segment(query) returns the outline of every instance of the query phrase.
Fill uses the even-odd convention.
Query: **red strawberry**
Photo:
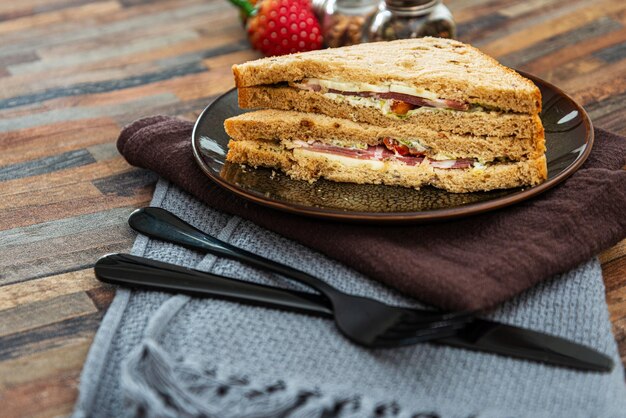
[[[281,55],[298,52],[320,49],[322,45],[322,38],[319,23],[310,8],[309,0],[263,0],[254,11],[250,11],[251,6],[247,1],[237,0],[230,0],[239,5],[249,16],[247,25],[248,35],[253,48],[257,49],[267,56]],[[241,3],[246,2],[247,6]]]

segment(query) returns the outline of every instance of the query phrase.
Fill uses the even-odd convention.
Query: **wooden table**
[[[126,218],[133,209],[148,204],[156,179],[155,174],[130,167],[116,152],[115,143],[120,127],[141,116],[157,114],[178,115],[192,120],[217,95],[234,85],[229,66],[259,56],[250,50],[235,11],[225,0],[22,0],[0,2],[0,287],[0,401],[2,417],[68,415],[76,398],[79,374],[92,338],[114,294],[112,288],[98,284],[91,269],[96,259],[107,252],[128,251],[135,236],[126,225]],[[626,135],[626,2],[611,0],[522,0],[448,0],[448,4],[458,20],[460,40],[469,41],[508,64],[555,83],[585,105],[596,125]],[[626,240],[601,255],[611,314],[622,355],[626,361]]]

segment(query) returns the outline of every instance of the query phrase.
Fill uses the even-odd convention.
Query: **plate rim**
[[[337,209],[326,209],[294,203],[287,203],[262,198],[233,183],[228,182],[217,176],[205,165],[199,150],[199,141],[197,133],[200,122],[208,111],[220,100],[238,88],[233,87],[220,95],[203,109],[197,118],[192,131],[191,143],[195,161],[201,169],[209,178],[220,186],[241,197],[258,204],[285,212],[328,220],[374,223],[423,223],[452,220],[477,215],[496,210],[533,198],[551,189],[561,183],[579,169],[591,153],[595,139],[592,121],[583,107],[563,90],[553,84],[526,72],[514,70],[525,77],[540,82],[572,102],[583,119],[586,133],[586,146],[584,151],[567,167],[556,176],[540,184],[518,192],[491,200],[451,208],[412,212],[366,212],[344,211]]]

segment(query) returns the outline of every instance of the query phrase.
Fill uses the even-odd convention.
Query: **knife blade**
[[[253,283],[217,275],[128,254],[110,254],[99,259],[94,268],[96,276],[100,281],[112,284],[154,290],[184,293],[195,296],[220,298],[327,318],[333,318],[331,304],[321,295]],[[610,372],[615,364],[611,358],[591,348],[548,334],[484,319],[477,318],[457,331],[455,335],[438,339],[432,342],[466,349],[482,351],[582,370],[600,372]]]

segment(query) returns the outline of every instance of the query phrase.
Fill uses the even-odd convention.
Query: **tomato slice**
[[[398,115],[405,115],[411,110],[415,108],[416,106],[406,102],[398,100],[392,100],[390,107],[393,112]]]
[[[408,146],[401,144],[397,141],[388,137],[384,137],[386,138],[383,138],[383,142],[387,149],[396,153],[402,156],[406,156],[411,154],[411,151]]]
[[[411,155],[410,150],[407,146],[402,144],[399,144],[395,146],[395,152],[403,156]]]

